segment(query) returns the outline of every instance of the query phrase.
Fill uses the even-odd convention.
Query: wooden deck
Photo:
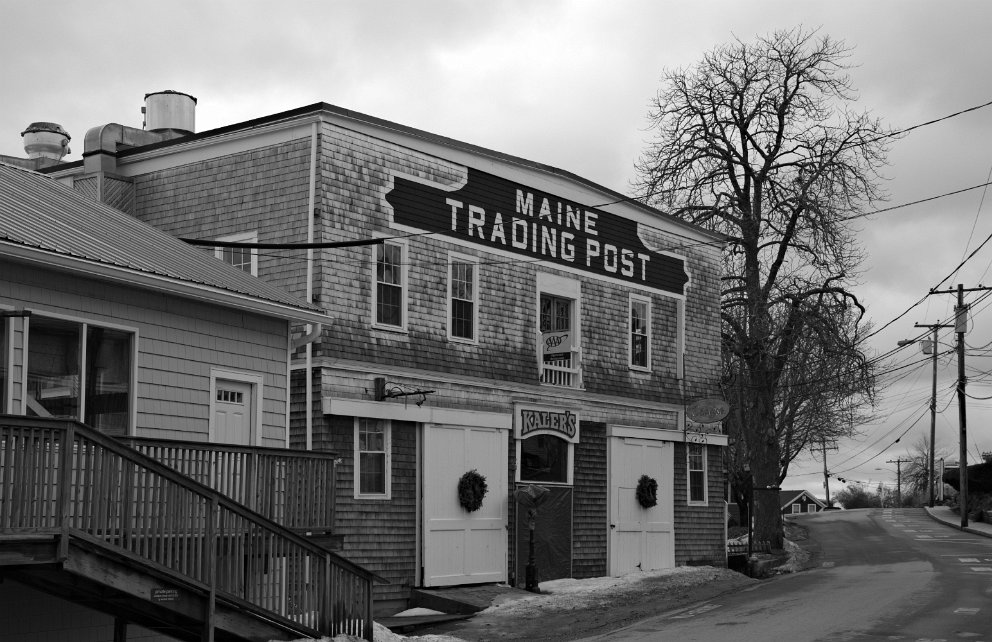
[[[153,629],[170,626],[174,637],[193,640],[219,639],[244,640],[289,639],[347,634],[372,640],[372,584],[377,578],[373,574],[220,493],[127,446],[75,422],[0,415],[0,562],[4,575],[69,599],[99,598],[100,608]]]

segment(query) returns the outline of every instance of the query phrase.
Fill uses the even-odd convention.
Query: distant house
[[[330,319],[317,307],[142,222],[32,171],[0,163],[0,605],[0,637],[7,642],[35,640],[267,640],[350,632],[371,640],[371,574],[319,546],[305,534],[332,530],[335,455],[289,450],[290,366],[294,327],[300,323],[327,324]]]
[[[780,492],[780,510],[783,515],[820,512],[827,507],[826,503],[805,490],[784,490]]]

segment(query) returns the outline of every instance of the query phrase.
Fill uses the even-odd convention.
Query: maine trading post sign
[[[657,252],[646,247],[638,233],[638,222],[576,203],[467,167],[467,181],[461,189],[451,190],[396,175],[393,179],[393,188],[384,197],[394,210],[394,223],[445,235],[489,249],[498,249],[647,288],[682,295],[688,279],[683,258]]]

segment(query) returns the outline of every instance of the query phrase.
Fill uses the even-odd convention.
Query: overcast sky
[[[253,0],[141,2],[0,0],[0,96],[0,154],[24,156],[20,133],[35,120],[59,122],[72,135],[70,160],[79,160],[86,130],[112,121],[141,128],[144,94],[169,89],[196,96],[198,132],[322,101],[560,168],[627,194],[635,162],[647,139],[645,116],[663,69],[693,65],[704,53],[736,36],[746,41],[776,29],[805,25],[852,46],[853,81],[861,96],[856,108],[870,111],[892,128],[906,128],[992,101],[992,1],[839,0],[804,2],[795,0],[669,1],[664,0],[516,1],[257,1]],[[992,232],[984,189],[884,212],[858,224],[868,256],[858,292],[876,326],[884,325],[916,303]],[[886,174],[891,207],[986,183],[992,172],[992,106],[924,127],[893,144]],[[880,400],[878,423],[859,427],[861,435],[828,453],[828,467],[844,477],[875,484],[896,480],[890,461],[905,456],[929,429],[930,368],[925,362],[884,379],[893,383]],[[992,398],[992,361],[979,357],[992,338],[992,313],[979,303],[969,336],[969,395]],[[937,447],[956,460],[958,448],[958,413],[953,389],[957,363],[952,356],[942,356],[938,388]],[[952,296],[937,294],[876,336],[870,348],[879,354],[920,333],[912,325],[949,319]],[[968,437],[971,462],[992,448],[992,401],[968,399]],[[992,242],[940,287],[991,283]],[[784,485],[822,493],[822,461],[803,456]],[[909,363],[923,356],[911,347],[893,358]]]

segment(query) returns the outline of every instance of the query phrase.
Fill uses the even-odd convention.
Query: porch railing
[[[0,415],[0,534],[61,534],[63,543],[75,538],[97,544],[199,588],[211,599],[225,600],[249,611],[262,611],[265,617],[303,625],[327,635],[349,634],[372,641],[372,584],[377,576],[169,467],[77,422]]]
[[[328,533],[333,531],[336,495],[335,454],[294,450],[131,437],[117,439],[190,478],[223,494],[287,528],[300,532]]]
[[[540,366],[540,379],[541,383],[564,387],[582,388],[581,349],[576,347],[570,353],[557,356],[539,362]]]

